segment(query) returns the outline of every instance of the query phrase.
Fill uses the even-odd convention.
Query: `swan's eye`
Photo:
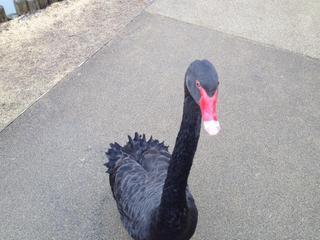
[[[197,88],[200,88],[201,86],[199,81],[197,80],[196,79],[196,84]]]

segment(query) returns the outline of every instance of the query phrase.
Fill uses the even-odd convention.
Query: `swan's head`
[[[185,80],[186,86],[190,94],[200,107],[205,130],[211,135],[217,135],[221,128],[218,120],[217,111],[218,84],[219,85],[218,75],[213,65],[207,60],[197,60],[192,62],[188,68],[186,73]]]

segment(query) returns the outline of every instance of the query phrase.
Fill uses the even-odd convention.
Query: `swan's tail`
[[[110,144],[110,147],[106,153],[106,155],[109,160],[106,164],[103,164],[108,168],[107,173],[112,173],[118,161],[128,156],[131,156],[140,164],[141,157],[143,152],[149,148],[151,147],[155,147],[159,149],[163,149],[168,150],[168,146],[165,146],[163,142],[161,143],[157,140],[153,140],[152,135],[148,141],[147,142],[145,135],[146,134],[141,135],[136,132],[133,139],[129,135],[128,138],[129,140],[126,145],[122,147],[117,142]]]

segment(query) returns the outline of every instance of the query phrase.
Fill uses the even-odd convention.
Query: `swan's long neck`
[[[178,213],[186,210],[186,187],[188,178],[199,139],[201,124],[201,113],[198,105],[186,91],[186,97],[185,95],[183,114],[181,125],[176,141],[171,160],[168,168],[167,177],[165,181],[159,211],[159,217],[167,221],[168,219],[174,212],[179,215]]]

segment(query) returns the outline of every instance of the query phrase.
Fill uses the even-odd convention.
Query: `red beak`
[[[217,103],[218,91],[217,89],[212,97],[208,96],[206,91],[201,87],[199,87],[200,93],[200,99],[199,103],[202,115],[202,119],[204,123],[204,127],[207,132],[211,135],[217,135],[221,128],[219,123],[217,113],[216,111],[217,107]]]

